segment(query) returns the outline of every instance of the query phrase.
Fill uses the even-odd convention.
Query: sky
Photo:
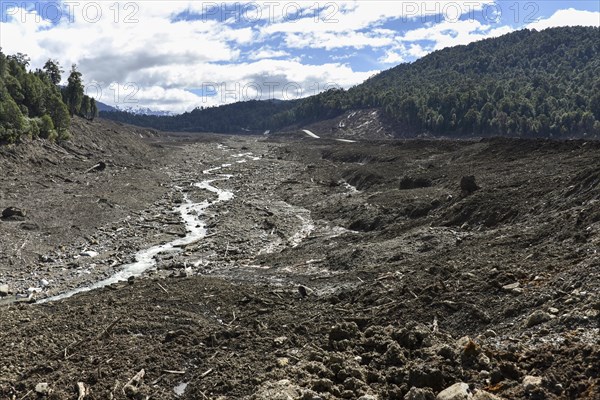
[[[199,107],[206,107],[247,100],[290,99],[304,97],[335,87],[347,89],[382,71],[406,62],[412,62],[436,50],[503,35],[519,29],[542,29],[561,26],[600,26],[600,1],[521,1],[513,0],[449,1],[352,0],[348,1],[187,1],[151,0],[133,1],[95,0],[12,1],[0,0],[0,46],[5,54],[25,53],[31,58],[31,69],[40,68],[50,58],[58,61],[65,71],[63,84],[73,63],[83,74],[87,94],[104,103],[124,109],[143,108],[180,113]]]

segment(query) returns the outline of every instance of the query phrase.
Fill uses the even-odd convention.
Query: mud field
[[[298,134],[280,138],[215,136],[171,137],[102,120],[91,123],[76,120],[73,140],[59,147],[41,141],[0,148],[0,209],[17,208],[0,219],[0,399],[363,399],[600,399],[599,293],[600,289],[600,143],[495,139],[466,141],[422,140],[341,142]]]

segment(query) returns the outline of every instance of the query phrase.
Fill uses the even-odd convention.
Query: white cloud
[[[345,88],[358,84],[384,67],[421,57],[434,50],[501,35],[515,30],[510,27],[480,23],[477,19],[456,20],[458,15],[478,12],[492,1],[404,1],[278,2],[261,1],[253,4],[259,7],[261,22],[254,24],[236,24],[254,16],[244,3],[228,0],[224,2],[186,1],[99,2],[80,0],[71,15],[64,14],[58,23],[51,24],[48,18],[57,16],[46,9],[31,12],[18,8],[7,10],[14,18],[0,23],[1,45],[4,53],[26,52],[32,59],[32,68],[41,67],[48,58],[57,59],[66,71],[72,63],[77,63],[87,83],[97,82],[105,95],[102,100],[112,104],[119,103],[128,92],[124,86],[131,82],[138,90],[135,96],[141,106],[180,112],[202,105],[215,105],[236,100],[236,96],[224,96],[222,89],[216,97],[201,98],[188,91],[212,81],[236,94],[238,101],[257,94],[255,85],[261,86],[263,98],[269,98],[269,85],[278,84],[272,95],[277,98],[284,98],[291,93],[283,93],[283,86],[292,83],[291,88],[300,87],[304,96],[325,89],[329,82]],[[600,13],[568,8],[527,26],[534,29],[570,25],[600,25]],[[176,18],[187,13],[199,15],[215,4],[230,11],[225,20]],[[402,33],[388,28],[387,22],[422,21],[424,16],[428,20],[418,28]],[[298,3],[301,8],[297,17],[285,12],[286,7]],[[359,72],[345,61],[349,58],[367,72]],[[102,7],[97,21],[93,21],[97,4]],[[315,10],[315,4],[328,7]],[[121,88],[116,100],[115,88]],[[384,54],[377,60],[375,54]],[[286,10],[295,11],[295,6]]]
[[[383,57],[379,58],[378,61],[379,62],[383,64],[398,64],[404,62],[405,60],[404,56],[399,52],[391,50],[388,50]]]
[[[140,86],[152,86],[157,77],[169,81],[185,82],[186,88],[206,88],[214,85],[220,92],[216,99],[206,99],[221,102],[230,102],[236,100],[249,100],[247,91],[260,86],[263,92],[261,99],[276,98],[284,98],[295,93],[294,88],[301,90],[303,95],[314,94],[325,89],[329,85],[347,88],[361,82],[378,71],[356,72],[347,65],[336,63],[330,63],[319,65],[308,65],[295,60],[260,60],[255,62],[223,65],[208,63],[191,66],[186,65],[176,66],[162,66],[139,71]],[[225,94],[229,91],[231,96]],[[285,90],[286,84],[289,90]]]
[[[356,1],[331,2],[329,7],[321,10],[319,14],[315,14],[315,10],[310,7],[297,18],[286,21],[281,21],[263,26],[260,30],[260,37],[265,38],[278,33],[284,35],[287,47],[300,48],[309,46],[313,48],[322,48],[328,50],[345,47],[359,49],[370,47],[375,48],[395,45],[397,32],[379,27],[389,20],[402,20],[406,21],[421,18],[431,18],[438,15],[437,19],[453,23],[460,16],[465,14],[474,19],[476,11],[482,10],[487,4],[492,4],[492,0],[474,1],[450,1],[442,0],[433,2],[399,1]]]
[[[532,29],[541,30],[553,27],[576,26],[591,26],[600,27],[600,12],[594,12],[570,8],[568,9],[557,10],[553,15],[548,18],[539,20],[528,25],[527,28]]]
[[[329,8],[323,9],[316,17],[314,8],[309,5],[307,12],[300,14],[300,18],[293,18],[264,26],[261,31],[264,34],[282,33],[331,32],[344,32],[359,31],[365,29],[373,29],[387,21],[397,19],[407,20],[440,15],[442,19],[454,21],[458,16],[466,14],[473,14],[477,11],[482,9],[488,4],[492,4],[494,0],[464,1],[440,0],[433,2],[406,0],[385,1],[381,0],[369,1],[355,0],[353,1],[341,1],[321,4],[330,4]]]
[[[285,38],[286,45],[291,48],[322,48],[328,50],[347,47],[358,49],[362,49],[366,47],[376,48],[389,46],[394,44],[395,40],[393,36],[384,36],[370,33],[356,32],[349,32],[339,33],[329,32],[323,33],[307,32],[305,33],[289,33]]]
[[[253,60],[270,59],[274,58],[289,57],[291,56],[289,52],[281,50],[276,50],[267,46],[265,46],[255,50],[251,50],[251,51],[248,55],[248,59]]]
[[[416,58],[420,58],[428,54],[430,52],[425,49],[419,44],[413,44],[412,43],[407,51],[407,53],[411,56]]]
[[[497,37],[509,33],[515,29],[508,26],[501,26],[493,29],[491,25],[484,25],[478,21],[473,21],[465,20],[457,22],[444,22],[426,27],[415,29],[407,32],[400,38],[404,42],[429,41],[434,41],[433,50],[437,50],[452,46],[463,45],[476,41],[488,38]],[[417,53],[420,49],[416,47],[412,51]]]

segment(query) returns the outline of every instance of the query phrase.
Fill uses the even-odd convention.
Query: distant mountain
[[[169,111],[153,110],[147,107],[135,106],[122,107],[118,106],[114,107],[101,102],[97,102],[99,112],[121,112],[130,113],[136,115],[162,116],[171,116],[176,114]]]
[[[292,109],[298,101],[254,101],[239,102],[218,107],[198,108],[180,115],[165,116],[155,115],[119,110],[108,112],[101,112],[100,117],[126,123],[168,131],[202,132],[235,133],[247,134],[252,133],[262,133],[272,117]]]
[[[100,113],[105,112],[119,111],[116,108],[108,105],[99,101],[96,101],[97,106],[98,110]]]
[[[412,136],[424,134],[436,136],[488,136],[497,135],[531,137],[566,137],[586,135],[600,136],[600,27],[564,27],[539,31],[521,30],[500,37],[436,51],[412,63],[403,64],[383,72],[348,90],[332,90],[297,101],[289,102],[248,102],[207,109],[200,109],[174,117],[135,116],[129,113],[102,113],[103,117],[165,130],[229,132],[275,130],[290,126],[300,126],[338,117],[350,111],[373,108],[392,128],[396,136]]]

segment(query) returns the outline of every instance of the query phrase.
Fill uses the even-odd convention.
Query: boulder
[[[483,390],[478,390],[473,397],[473,400],[501,400],[503,399],[491,393],[487,392]]]
[[[38,383],[35,388],[35,392],[40,396],[46,396],[51,393],[48,383]]]
[[[472,175],[468,176],[464,176],[461,178],[460,185],[461,190],[463,193],[470,194],[474,192],[479,189],[478,185],[476,184],[475,177]]]
[[[523,385],[526,392],[529,392],[534,390],[542,385],[542,379],[543,378],[534,376],[528,375],[523,378]]]
[[[2,296],[3,297],[8,295],[9,293],[9,286],[7,284],[3,284],[1,285],[0,286],[0,296]]]
[[[527,318],[526,325],[527,328],[535,326],[547,321],[548,321],[552,318],[550,314],[541,310],[536,310]]]
[[[468,384],[461,382],[459,382],[445,389],[437,395],[436,400],[471,400],[473,397]]]
[[[422,388],[412,387],[404,397],[404,400],[434,400],[435,396],[432,390],[428,388]]]
[[[11,219],[20,220],[25,219],[26,215],[25,211],[16,207],[8,207],[2,211],[2,218],[5,219]]]

